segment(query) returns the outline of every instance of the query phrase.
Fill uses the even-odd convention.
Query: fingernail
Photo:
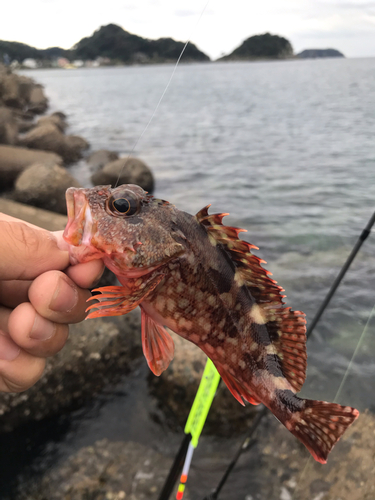
[[[55,334],[56,330],[56,324],[36,314],[33,326],[28,337],[32,339],[44,341],[50,339]]]
[[[0,334],[0,358],[1,360],[12,361],[19,355],[21,348],[16,344],[9,338],[5,336]]]
[[[70,285],[64,278],[59,278],[56,288],[49,306],[50,310],[57,312],[70,312],[75,307],[78,302],[78,290],[74,285]]]

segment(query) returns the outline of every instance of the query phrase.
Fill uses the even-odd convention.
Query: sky
[[[250,36],[267,32],[285,37],[291,42],[296,54],[306,48],[336,48],[349,57],[375,57],[375,1],[355,0],[208,0],[133,0],[3,0],[0,19],[0,39],[23,42],[38,48],[57,46],[69,49],[82,38],[90,35],[101,26],[111,23],[118,24],[128,31],[146,38],[170,37],[183,41],[190,40],[213,59],[230,52]]]

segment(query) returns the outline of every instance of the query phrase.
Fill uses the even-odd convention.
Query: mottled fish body
[[[122,286],[98,289],[102,293],[93,297],[99,301],[88,308],[90,317],[108,316],[125,314],[139,305],[142,312],[142,346],[150,369],[158,376],[166,369],[173,358],[174,346],[166,327],[200,347],[213,362],[234,397],[241,403],[245,400],[253,404],[263,403],[307,448],[317,461],[325,463],[329,452],[349,425],[358,417],[358,411],[348,406],[299,398],[296,394],[304,384],[306,369],[306,339],[305,314],[284,306],[282,290],[261,265],[263,261],[251,253],[251,248],[257,248],[237,237],[242,230],[222,225],[223,214],[208,215],[208,206],[194,216],[180,211],[170,203],[150,197],[139,186],[125,185],[114,189],[109,186],[100,186],[90,189],[68,189],[67,196],[69,222],[64,233],[65,240],[70,243],[72,262],[81,262],[102,258],[106,266],[116,274]]]

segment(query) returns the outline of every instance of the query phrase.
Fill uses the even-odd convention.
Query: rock
[[[157,500],[171,465],[171,459],[163,456],[159,453],[141,444],[133,442],[113,442],[103,439],[90,446],[83,448],[61,465],[54,468],[45,475],[35,487],[26,488],[17,495],[17,500],[24,500],[32,498],[34,500],[94,500]],[[183,498],[189,498],[187,489]]]
[[[150,373],[148,380],[150,391],[159,401],[161,409],[165,414],[169,422],[177,429],[184,426],[198,388],[206,361],[206,355],[196,345],[183,339],[179,336],[171,332],[175,345],[175,356],[167,370],[157,377]],[[233,397],[223,382],[221,382],[211,407],[205,427],[205,432],[227,436],[231,436],[235,433],[243,432],[249,427],[256,411],[253,405],[248,404],[244,407]]]
[[[14,198],[18,201],[65,215],[67,213],[66,209],[65,192],[70,187],[81,187],[79,183],[62,167],[55,165],[52,166],[38,163],[29,167],[22,172],[17,179],[15,185]]]
[[[7,432],[31,420],[39,420],[54,415],[60,415],[63,411],[82,407],[84,403],[90,400],[109,384],[115,384],[136,365],[142,355],[140,317],[139,310],[123,316],[90,320],[70,326],[70,336],[64,348],[56,355],[47,359],[46,368],[42,377],[35,385],[23,393],[19,394],[0,393],[0,432]]]
[[[14,108],[23,109],[30,99],[32,92],[36,85],[33,80],[25,76],[9,73],[2,73],[0,76],[0,95],[2,98],[4,104]]]
[[[48,100],[44,93],[42,85],[35,84],[30,93],[28,103],[28,110],[33,113],[38,114],[42,114],[47,110],[48,106]]]
[[[55,231],[64,229],[67,223],[67,217],[59,214],[27,205],[22,204],[11,200],[0,198],[0,212],[4,213],[30,223],[51,231]]]
[[[26,102],[19,94],[19,83],[18,76],[14,74],[3,74],[1,80],[1,84],[0,95],[2,96],[2,100],[5,105],[11,107],[22,109]]]
[[[65,136],[54,123],[48,122],[32,129],[18,142],[22,145],[32,149],[41,149],[47,151],[52,151],[58,154],[63,158],[65,163],[69,164],[78,160],[82,157],[82,151],[88,148],[89,144],[83,138],[76,136]]]
[[[86,160],[86,162],[89,166],[91,170],[96,171],[103,168],[105,165],[118,159],[118,153],[103,149],[102,149],[92,153]]]
[[[0,145],[0,176],[1,180],[0,185],[0,190],[5,190],[13,187],[14,182],[18,175],[26,168],[36,163],[47,165],[62,165],[63,161],[61,157],[56,154],[48,152],[34,150],[34,151],[25,148],[2,145]]]
[[[151,171],[143,161],[132,157],[120,159],[107,164],[103,169],[93,174],[91,178],[93,183],[96,185],[106,185],[111,184],[113,188],[116,183],[121,184],[136,184],[140,186],[145,190],[151,193],[154,188],[154,179]]]
[[[18,125],[13,113],[10,108],[4,107],[0,107],[0,144],[16,145],[18,138]]]
[[[48,116],[46,116],[40,117],[36,125],[39,126],[50,124],[55,125],[60,131],[64,133],[68,125],[66,119],[66,115],[63,113],[59,112],[55,112]]]

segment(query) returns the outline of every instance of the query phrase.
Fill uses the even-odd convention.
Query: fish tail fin
[[[307,448],[315,460],[323,464],[327,462],[327,456],[346,430],[356,419],[359,415],[358,410],[348,406],[342,406],[338,404],[321,401],[309,400],[303,400],[306,408],[296,414],[294,420],[287,422],[286,426]]]

